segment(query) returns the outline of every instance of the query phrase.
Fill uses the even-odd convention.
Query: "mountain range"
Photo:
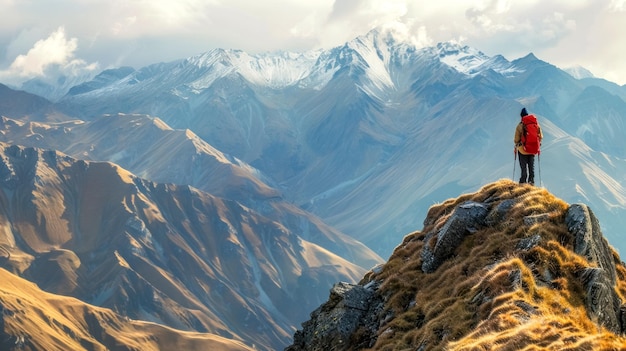
[[[626,148],[620,136],[626,134],[626,87],[593,78],[578,79],[531,54],[511,62],[500,56],[490,57],[475,49],[448,42],[420,49],[397,39],[391,31],[375,30],[331,50],[292,54],[284,53],[251,55],[241,51],[218,49],[177,62],[156,64],[132,72],[124,67],[123,74],[102,73],[105,75],[70,92],[57,103],[63,113],[88,120],[104,114],[141,113],[156,116],[175,129],[189,129],[212,146],[256,168],[282,192],[287,200],[321,217],[325,222],[375,249],[380,256],[387,257],[400,237],[416,228],[415,214],[422,215],[430,205],[500,178],[513,176],[512,136],[522,106],[537,114],[546,134],[543,147],[541,183],[569,202],[584,200],[594,206],[609,238],[616,242],[626,206],[626,192],[623,188]]]
[[[3,234],[0,243],[7,256],[1,265],[9,271],[33,282],[47,292],[74,297],[90,304],[106,308],[132,319],[154,322],[177,329],[211,333],[266,349],[276,348],[289,342],[294,319],[300,318],[319,303],[329,284],[337,280],[355,281],[364,269],[293,233],[279,223],[271,220],[236,202],[216,197],[192,187],[152,182],[138,178],[114,163],[77,160],[57,152],[0,143],[0,189],[0,221]]]
[[[338,280],[356,282],[370,268],[387,258],[406,234],[416,230],[432,205],[496,180],[519,176],[512,154],[512,139],[521,106],[538,115],[545,136],[539,164],[539,184],[569,203],[584,202],[593,208],[608,239],[619,251],[626,248],[619,239],[626,212],[626,147],[621,139],[626,125],[626,87],[587,76],[579,79],[531,54],[513,61],[450,42],[420,49],[397,38],[392,32],[378,29],[336,48],[299,53],[266,53],[253,55],[237,50],[217,49],[189,58],[139,68],[112,68],[74,86],[45,87],[32,81],[17,90],[0,85],[0,140],[5,151],[5,198],[11,209],[5,216],[7,238],[3,245],[12,253],[4,267],[48,291],[73,296],[123,315],[155,321],[173,328],[211,333],[266,350],[287,346],[296,325],[326,298],[328,289]],[[67,169],[88,168],[95,182],[79,185],[72,182],[87,175],[66,177]],[[95,214],[81,220],[83,203],[75,200],[91,196]],[[83,226],[89,226],[90,247],[74,246]],[[216,289],[232,298],[233,303],[213,300]],[[65,262],[52,272],[37,262]],[[14,186],[25,178],[30,185],[16,195]],[[17,165],[26,165],[18,182],[14,176]],[[95,185],[111,193],[89,195]],[[118,268],[104,275],[99,263]],[[89,257],[101,245],[102,256]],[[38,245],[22,239],[26,232]],[[117,224],[100,222],[109,217]]]

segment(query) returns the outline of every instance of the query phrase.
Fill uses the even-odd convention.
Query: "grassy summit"
[[[461,196],[430,208],[422,230],[409,234],[395,250],[385,265],[368,273],[359,285],[378,284],[377,295],[381,296],[384,306],[378,310],[375,336],[366,326],[359,327],[351,337],[349,349],[396,350],[626,350],[626,338],[605,329],[586,305],[588,291],[585,285],[585,272],[597,265],[574,252],[575,239],[568,229],[565,218],[569,205],[541,188],[501,180],[484,187],[476,193]],[[422,252],[426,244],[435,247],[436,233],[445,225],[456,208],[467,201],[489,204],[490,210],[485,219],[488,225],[474,227],[450,256],[430,274],[422,270]],[[626,295],[626,270],[617,253],[611,247],[609,255],[616,267],[615,295],[623,302]],[[506,211],[492,210],[507,206]]]

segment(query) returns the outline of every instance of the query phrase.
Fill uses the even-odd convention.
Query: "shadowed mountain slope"
[[[88,303],[107,308],[133,319],[151,321],[181,330],[209,332],[267,350],[275,349],[288,344],[294,325],[303,320],[307,312],[323,300],[328,286],[338,280],[357,281],[365,270],[291,232],[283,226],[236,202],[215,197],[192,187],[150,182],[137,177],[113,163],[83,161],[55,152],[0,143],[0,244],[7,256],[1,267],[33,282],[45,291],[76,297]]]
[[[131,320],[110,310],[89,305],[76,299],[43,292],[34,284],[18,277],[0,268],[0,348],[4,350],[35,350],[58,351],[75,350],[204,350],[227,351],[244,351],[252,349],[244,344],[212,334],[179,331],[153,323]]]
[[[422,230],[407,235],[385,264],[370,271],[358,285],[339,283],[333,287],[329,300],[312,313],[311,317],[295,335],[293,344],[287,350],[535,350],[616,350],[626,348],[625,325],[626,268],[615,251],[609,246],[592,211],[587,206],[579,204],[569,205],[543,189],[502,180],[485,186],[477,192],[460,196],[430,208]]]
[[[44,121],[42,120],[54,121],[67,120],[68,117],[61,113],[54,107],[53,103],[42,97],[23,91],[12,89],[5,85],[0,84],[0,115],[27,120]]]
[[[382,262],[382,258],[361,243],[322,222],[319,218],[286,201],[275,187],[268,185],[263,174],[249,165],[214,148],[189,130],[174,130],[158,118],[142,115],[115,114],[102,116],[86,122],[77,120],[57,123],[30,122],[4,117],[0,118],[0,141],[12,144],[57,150],[76,158],[87,160],[113,162],[142,178],[161,183],[172,183],[182,185],[189,185],[216,196],[236,201],[274,221],[279,222],[291,231],[316,244],[366,269]]]

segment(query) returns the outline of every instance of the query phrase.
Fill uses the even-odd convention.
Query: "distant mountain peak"
[[[478,50],[454,41],[439,42],[434,49],[437,54],[441,62],[446,64],[459,72],[466,74],[473,74],[480,71],[480,68],[490,61],[491,58]]]
[[[232,74],[238,74],[247,80],[255,84],[267,86],[273,88],[279,88],[292,85],[307,75],[319,56],[320,51],[311,51],[299,53],[283,51],[269,53],[249,54],[241,50],[223,49],[216,49],[185,59],[186,63],[201,69],[207,69],[207,73],[199,77],[192,85],[197,89],[201,89],[209,85],[217,79]]]
[[[563,69],[566,72],[576,79],[593,78],[595,78],[595,76],[592,72],[585,68],[579,65]]]

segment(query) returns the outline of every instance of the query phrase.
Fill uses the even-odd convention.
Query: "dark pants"
[[[519,152],[518,153],[519,161],[521,169],[521,175],[519,183],[529,183],[534,185],[534,155],[525,155]]]

